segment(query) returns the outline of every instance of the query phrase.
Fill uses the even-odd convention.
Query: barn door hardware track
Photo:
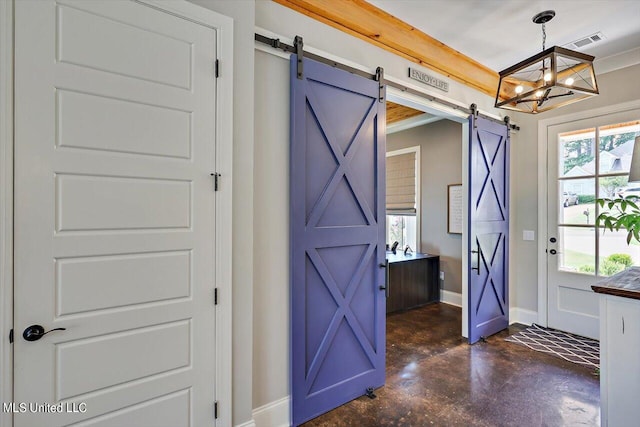
[[[275,49],[279,49],[292,54],[298,54],[298,58],[297,70],[298,78],[303,78],[303,74],[302,57],[308,58],[371,80],[378,80],[378,75],[365,72],[361,70],[309,52],[303,50],[303,40],[301,36],[296,36],[294,46],[281,42],[280,39],[272,38],[256,33],[255,32],[254,41],[268,45]],[[434,96],[426,94],[414,89],[392,81],[387,80],[382,76],[380,83],[381,87],[385,85],[429,100],[455,110],[461,111],[467,114],[472,114],[472,110]],[[491,121],[503,124],[503,120],[488,116],[478,112],[477,115]],[[509,130],[519,130],[520,128],[516,125],[508,123]],[[302,51],[302,56],[298,53]]]

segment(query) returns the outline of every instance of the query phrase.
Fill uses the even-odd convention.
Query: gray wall
[[[440,121],[387,135],[387,152],[418,145],[421,151],[421,228],[420,245],[422,252],[440,254],[440,268],[445,274],[445,279],[441,286],[445,290],[458,293],[462,292],[462,235],[447,233],[447,184],[462,184],[462,124],[447,120]]]
[[[289,370],[289,163],[289,121],[288,117],[289,99],[289,62],[256,50],[255,57],[256,74],[261,76],[255,83],[256,118],[255,123],[255,133],[259,136],[255,148],[254,187],[254,204],[255,208],[254,223],[256,230],[254,241],[254,270],[256,274],[254,280],[254,346],[256,350],[253,361],[254,383],[253,395],[254,407],[258,407],[283,397],[289,394],[288,374]]]
[[[538,121],[542,120],[590,110],[640,99],[640,85],[632,83],[640,76],[640,64],[598,76],[598,82],[600,95],[562,108],[537,115],[530,115],[519,113],[510,114],[522,129],[516,135],[517,140],[511,145],[512,166],[511,171],[512,183],[511,216],[514,227],[511,250],[511,272],[515,273],[513,277],[512,287],[516,287],[517,296],[514,305],[523,309],[537,311],[538,274],[537,267],[537,257],[544,257],[545,253],[538,253],[538,239],[542,233],[538,229],[538,168],[546,168],[546,164],[538,164]],[[522,241],[522,230],[536,230],[536,241]]]
[[[254,56],[253,47],[255,12],[255,1],[197,0],[191,0],[192,2],[230,17],[234,19],[234,54],[233,163],[233,284],[233,320],[233,425],[241,424],[252,419],[252,363],[253,267],[253,194],[254,134],[253,130],[254,112]]]

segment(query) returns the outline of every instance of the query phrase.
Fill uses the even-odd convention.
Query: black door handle
[[[23,338],[28,341],[37,341],[45,335],[51,332],[60,330],[62,331],[67,329],[65,328],[55,328],[45,332],[44,327],[40,325],[31,325],[24,330],[23,334]]]
[[[471,266],[471,270],[476,270],[478,276],[479,274],[480,276],[480,248],[477,249],[479,250],[472,250],[471,252],[472,254],[476,254],[477,258],[477,260],[476,267]]]
[[[385,263],[380,263],[378,267],[386,269],[385,274],[385,282],[384,286],[380,285],[378,289],[383,290],[385,291],[385,297],[389,299],[389,291],[390,293],[389,286],[390,288],[389,279],[389,264],[388,260],[385,260]]]

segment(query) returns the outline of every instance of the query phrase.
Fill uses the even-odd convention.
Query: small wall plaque
[[[413,68],[409,67],[409,77],[420,82],[436,88],[441,90],[445,92],[449,92],[449,83],[445,81],[439,79],[435,77]]]

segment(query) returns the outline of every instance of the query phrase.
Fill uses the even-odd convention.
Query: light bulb
[[[548,72],[544,74],[544,81],[549,82],[547,81],[551,81],[552,77],[552,76],[551,72]]]
[[[543,95],[543,91],[542,90],[538,90],[537,92],[536,90],[535,96],[539,98],[540,97]]]
[[[565,84],[569,86],[573,85],[575,81],[572,77],[570,77],[565,80]]]
[[[523,91],[523,86],[519,85],[515,87],[515,93],[518,94],[522,93]]]

